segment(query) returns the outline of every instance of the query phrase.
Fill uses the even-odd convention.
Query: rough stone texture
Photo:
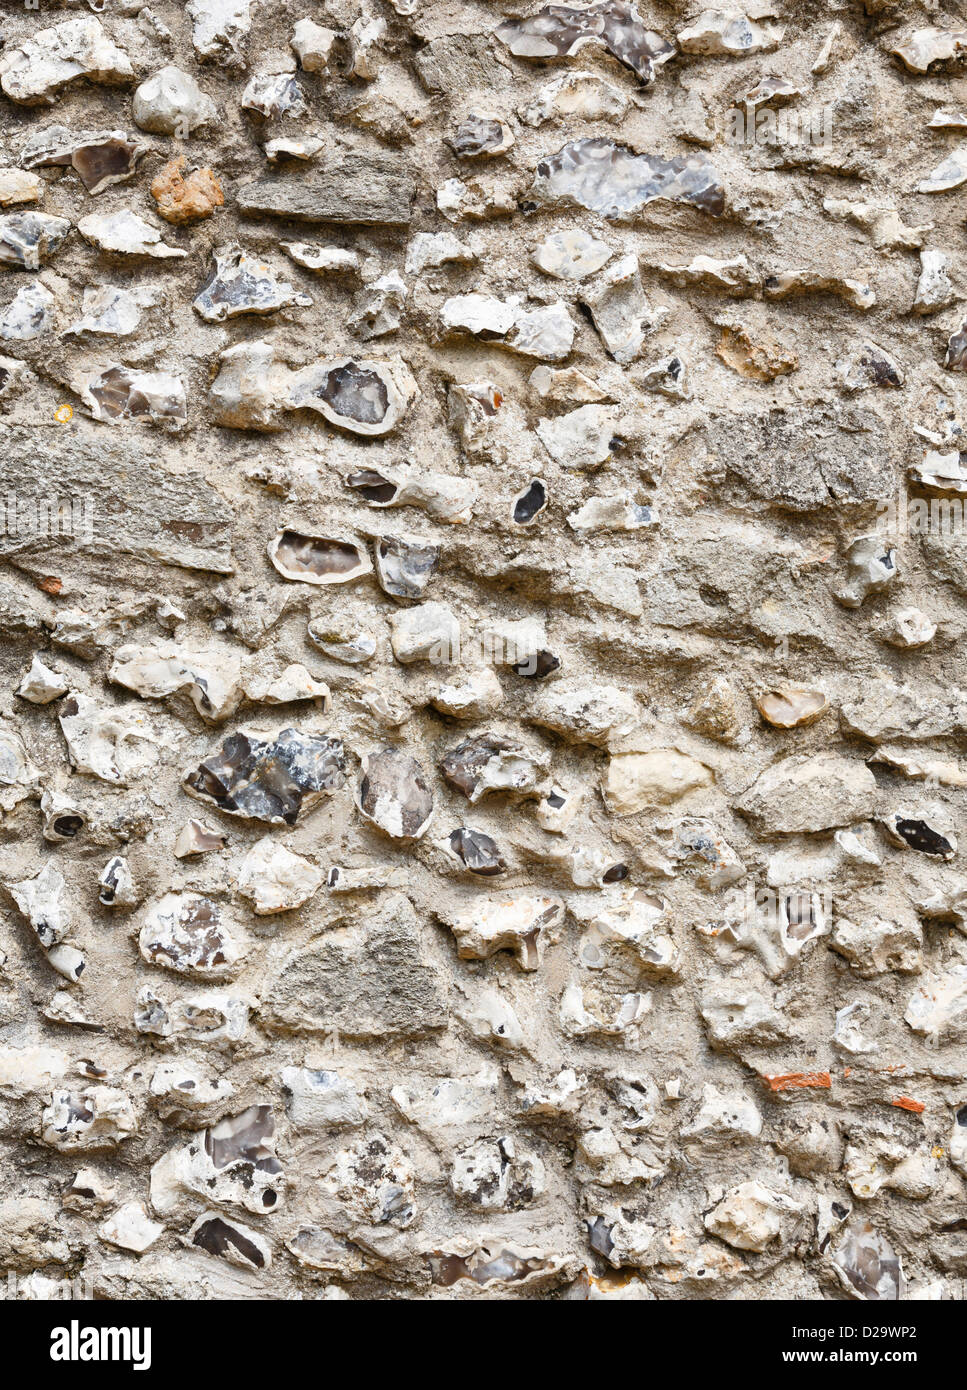
[[[721,12],[675,0],[541,7],[539,0],[156,0],[3,6],[0,114],[0,1297],[40,1297],[58,1276],[83,1276],[102,1298],[821,1300],[963,1297],[967,1134],[967,882],[960,820],[967,794],[967,541],[962,523],[967,479],[963,246],[967,37],[951,4],[784,0]],[[789,690],[808,693],[807,714],[786,713]],[[257,747],[248,797],[236,766]]]

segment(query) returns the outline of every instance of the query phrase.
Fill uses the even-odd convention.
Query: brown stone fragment
[[[797,371],[799,364],[798,356],[793,352],[785,349],[767,332],[761,332],[754,338],[747,328],[739,324],[727,324],[722,326],[722,335],[715,350],[718,357],[740,375],[753,380],[770,381],[779,376]]]
[[[182,172],[186,163],[185,156],[179,156],[164,167],[152,182],[150,190],[157,204],[160,216],[172,224],[179,225],[201,220],[212,215],[215,208],[224,204],[224,195],[220,184],[210,168],[198,168],[185,177]]]

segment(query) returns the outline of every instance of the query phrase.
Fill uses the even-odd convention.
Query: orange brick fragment
[[[764,1075],[763,1079],[771,1091],[776,1092],[792,1089],[805,1088],[823,1088],[827,1089],[831,1087],[831,1078],[829,1072],[799,1072],[795,1073]]]
[[[892,1100],[892,1105],[910,1112],[918,1114],[923,1113],[925,1109],[925,1104],[909,1097],[901,1096]]]

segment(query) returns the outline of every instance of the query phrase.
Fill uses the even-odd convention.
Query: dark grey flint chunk
[[[206,759],[184,779],[185,789],[226,813],[276,824],[295,824],[301,811],[315,804],[320,797],[342,787],[345,764],[342,741],[290,728],[283,730],[269,743],[240,731],[227,736],[216,753]]]
[[[527,19],[507,21],[496,28],[496,36],[517,56],[539,60],[545,60],[572,56],[588,43],[599,45],[632,70],[645,85],[653,81],[656,68],[671,59],[676,49],[658,33],[645,27],[635,5],[621,0],[603,0],[586,8],[549,4]]]
[[[238,189],[237,205],[243,213],[272,215],[307,222],[329,222],[359,224],[405,225],[410,222],[415,183],[411,175],[401,168],[399,159],[380,153],[336,155],[309,178],[287,177],[259,180]]]
[[[292,953],[269,979],[263,996],[262,1020],[269,1028],[306,1033],[336,1032],[350,1038],[381,1040],[392,1037],[421,1037],[447,1026],[447,1013],[443,981],[425,951],[415,914],[408,900],[397,895],[385,903],[377,920],[367,919],[364,929],[348,937],[344,933]]]

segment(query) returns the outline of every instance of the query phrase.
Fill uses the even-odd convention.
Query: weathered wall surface
[[[957,840],[965,786],[963,375],[967,19],[956,5],[782,1],[727,13],[659,0],[546,10],[473,0],[129,0],[55,5],[0,14],[0,421],[3,515],[0,585],[0,1266],[12,1296],[42,1296],[64,1278],[84,1278],[106,1297],[818,1299],[962,1296],[967,1135],[967,900]]]

